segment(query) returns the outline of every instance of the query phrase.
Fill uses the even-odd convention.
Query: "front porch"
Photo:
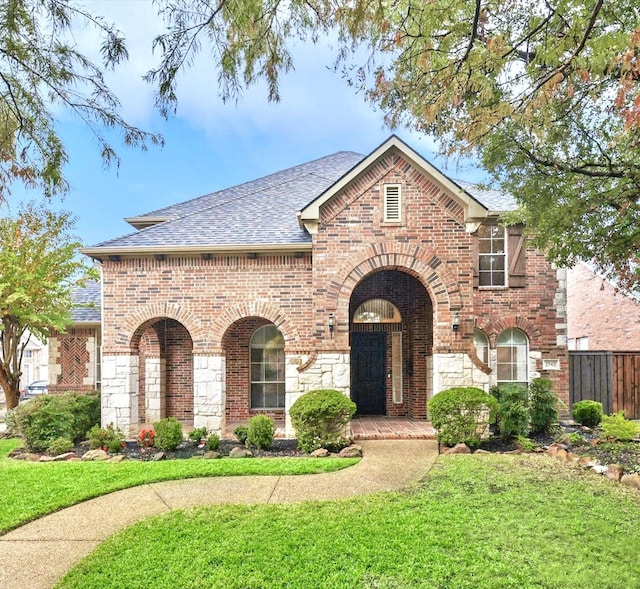
[[[354,441],[360,440],[436,439],[435,431],[430,422],[423,420],[417,420],[406,417],[372,416],[359,416],[353,418],[350,425],[351,436]],[[246,425],[246,421],[228,422],[222,437],[229,440],[234,438],[233,430],[240,425]],[[284,420],[275,421],[276,429],[275,437],[280,438],[286,437]]]

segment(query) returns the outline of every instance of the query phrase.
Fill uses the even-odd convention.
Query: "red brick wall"
[[[614,285],[598,276],[586,265],[580,263],[568,271],[568,338],[588,337],[588,348],[592,350],[633,351],[640,350],[640,303],[634,298],[621,293]]]

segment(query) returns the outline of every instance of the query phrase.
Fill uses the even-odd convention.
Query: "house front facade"
[[[477,386],[486,389],[504,382],[527,382],[541,375],[552,379],[557,393],[567,401],[566,286],[564,271],[551,265],[525,238],[522,228],[499,225],[500,214],[514,206],[508,197],[449,179],[394,135],[367,156],[345,151],[161,210],[127,219],[136,232],[83,250],[102,268],[102,420],[131,433],[161,417],[174,416],[186,423],[220,432],[261,412],[283,421],[290,436],[289,408],[303,393],[320,388],[338,389],[355,401],[359,415],[381,415],[428,419],[427,400],[449,386]]]

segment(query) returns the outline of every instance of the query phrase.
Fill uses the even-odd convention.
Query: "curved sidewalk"
[[[99,544],[118,531],[136,522],[171,510],[211,504],[288,503],[312,500],[332,500],[383,491],[401,490],[422,477],[432,466],[438,455],[437,441],[429,440],[377,440],[361,442],[364,457],[358,465],[339,471],[325,474],[290,476],[250,476],[201,478],[155,483],[127,489],[84,502],[36,520],[0,537],[0,586],[15,589],[45,589],[53,587],[60,578],[82,558],[94,550]]]

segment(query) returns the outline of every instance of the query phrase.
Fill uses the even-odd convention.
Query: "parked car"
[[[22,400],[25,400],[33,398],[39,395],[48,393],[48,381],[44,380],[39,380],[33,382],[26,387],[22,396]]]

